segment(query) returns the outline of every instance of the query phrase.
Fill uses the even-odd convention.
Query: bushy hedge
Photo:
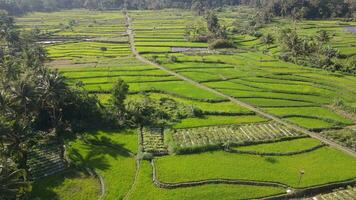
[[[235,48],[235,44],[232,42],[228,40],[224,39],[217,39],[213,41],[209,44],[209,49],[216,49],[231,48]]]

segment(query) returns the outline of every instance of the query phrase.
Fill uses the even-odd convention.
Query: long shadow
[[[65,180],[68,179],[82,178],[81,172],[78,171],[72,168],[71,168],[55,175],[37,180],[33,185],[32,191],[23,198],[25,200],[49,200],[47,199],[56,200],[60,200],[59,194],[54,191],[54,188],[61,186],[62,186]]]
[[[122,157],[130,157],[134,154],[130,150],[125,147],[125,144],[119,143],[105,136],[99,136],[98,132],[91,132],[85,137],[83,137],[83,142],[87,145],[84,145],[81,149],[86,152],[85,154],[81,152],[77,149],[70,149],[69,153],[69,157],[73,162],[77,166],[81,168],[89,168],[93,169],[106,170],[110,168],[111,166],[108,161],[106,156],[109,156],[115,159]],[[117,133],[112,132],[116,135]]]
[[[113,141],[109,138],[104,136],[100,137],[100,138],[96,136],[92,136],[89,138],[87,138],[85,142],[88,144],[94,145],[98,147],[94,150],[99,154],[101,153],[104,154],[108,154],[113,157],[117,157],[119,156],[126,157],[130,157],[132,153],[130,150],[125,147],[125,144],[121,144]]]
[[[69,155],[69,157],[71,160],[76,166],[84,169],[85,168],[96,169],[105,170],[110,168],[110,166],[108,163],[107,159],[102,155],[96,154],[98,153],[94,151],[96,150],[89,151],[89,153],[84,156],[76,149],[72,149]]]

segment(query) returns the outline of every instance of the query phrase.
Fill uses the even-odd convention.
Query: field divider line
[[[261,109],[241,101],[234,97],[230,96],[211,88],[207,86],[197,82],[169,69],[151,61],[141,56],[135,47],[135,41],[132,24],[132,20],[129,15],[127,11],[124,11],[127,27],[127,33],[129,37],[129,41],[132,52],[137,59],[144,63],[149,65],[154,66],[191,84],[205,90],[215,94],[226,99],[228,99],[232,102],[240,106],[247,108],[264,117],[279,123],[293,130],[303,133],[324,143],[328,144],[328,145],[344,152],[356,158],[356,152],[350,149],[330,140],[325,138],[314,132],[310,131],[306,129],[285,121],[274,115],[267,113]]]
[[[321,148],[325,147],[327,145],[325,144],[321,144],[310,148],[302,150],[297,151],[283,152],[266,152],[250,151],[242,150],[230,149],[229,151],[225,151],[229,153],[240,154],[256,155],[261,156],[289,156],[301,154],[312,152]]]

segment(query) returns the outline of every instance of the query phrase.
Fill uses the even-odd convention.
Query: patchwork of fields
[[[311,129],[321,129],[351,125],[353,122],[328,110],[325,105],[332,104],[335,98],[341,98],[352,105],[356,100],[356,78],[352,76],[330,73],[320,70],[307,68],[280,61],[259,51],[253,50],[252,45],[241,45],[241,49],[232,50],[228,53],[218,52],[172,52],[172,48],[181,46],[188,47],[194,47],[200,43],[190,44],[177,39],[184,39],[183,28],[176,27],[172,28],[170,24],[181,24],[181,20],[185,19],[187,24],[190,18],[183,12],[166,11],[158,12],[144,11],[147,13],[137,12],[131,13],[135,30],[136,49],[146,57],[154,61],[158,61],[164,66],[184,76],[245,102],[262,108],[266,111],[298,125]],[[166,34],[155,46],[143,39],[144,31],[154,32],[155,37],[159,37],[161,33],[170,30],[174,35]],[[168,47],[164,52],[155,48],[163,46]],[[245,39],[236,38],[238,44]],[[177,62],[172,62],[170,58],[174,56]],[[347,37],[355,37],[350,32]],[[147,39],[151,39],[151,35],[146,35]],[[142,27],[146,23],[146,30]],[[256,37],[255,42],[260,42]],[[155,19],[150,15],[156,15]],[[200,20],[198,17],[193,20]]]
[[[180,103],[202,110],[203,116],[199,118],[189,118],[177,123],[171,130],[145,129],[141,131],[96,131],[84,134],[83,138],[68,142],[70,158],[79,166],[93,169],[103,178],[105,186],[104,199],[220,199],[223,194],[224,199],[251,199],[286,194],[287,190],[296,191],[310,187],[345,181],[356,181],[355,158],[306,135],[264,117],[215,93],[204,89],[136,58],[131,50],[125,13],[121,11],[97,11],[73,10],[53,13],[33,13],[17,19],[17,24],[27,30],[37,28],[44,34],[42,40],[51,60],[48,65],[57,69],[66,77],[71,86],[81,86],[100,99],[103,104],[107,104],[113,84],[119,77],[130,85],[130,98],[142,98],[148,96],[154,99],[170,98]],[[310,130],[323,130],[348,127],[356,122],[328,108],[338,97],[353,106],[356,102],[356,77],[304,67],[281,61],[261,51],[263,45],[253,36],[229,34],[239,48],[220,51],[207,50],[208,43],[187,42],[184,35],[186,25],[192,22],[201,22],[204,18],[195,16],[192,12],[179,10],[162,10],[157,11],[128,11],[135,40],[134,47],[145,58],[198,83],[257,107],[284,120]],[[86,185],[98,188],[98,184],[89,177],[69,171],[61,183],[46,186],[52,177],[40,180],[33,193],[34,197],[49,198],[50,192],[62,192],[60,199],[69,199],[68,185]],[[356,50],[348,45],[341,38],[355,39],[353,34],[340,31],[344,25],[321,23],[310,21],[302,25],[306,35],[323,27],[337,32],[332,44],[341,47],[343,52],[353,54]],[[236,14],[232,9],[218,15],[228,26],[237,18],[243,20],[244,13]],[[134,156],[141,151],[165,156],[154,157],[151,163],[147,161],[135,162]],[[216,184],[208,182],[217,179],[254,182],[254,184]],[[169,189],[152,182],[154,178],[164,184],[193,184],[192,188],[186,186]],[[87,199],[86,190],[78,186],[78,199]],[[41,194],[39,187],[46,187],[47,193]],[[207,184],[193,185],[198,181],[207,181]],[[93,196],[100,196],[100,192],[92,190]],[[265,32],[273,31],[272,27],[266,27]]]

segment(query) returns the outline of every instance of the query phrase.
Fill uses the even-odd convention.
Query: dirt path
[[[293,124],[287,122],[273,115],[269,114],[265,112],[259,108],[248,104],[241,101],[233,97],[227,95],[197,82],[173,71],[149,60],[141,56],[138,52],[135,47],[135,40],[132,25],[132,20],[126,11],[125,13],[125,17],[127,25],[127,33],[129,37],[129,41],[131,49],[136,58],[144,63],[154,66],[170,74],[175,76],[180,79],[190,83],[200,88],[230,100],[232,102],[239,105],[249,109],[262,116],[269,119],[273,120],[290,128],[300,132],[308,135],[311,137],[319,140],[354,157],[356,157],[356,152],[353,151],[334,142],[322,137],[318,134],[310,131]]]

